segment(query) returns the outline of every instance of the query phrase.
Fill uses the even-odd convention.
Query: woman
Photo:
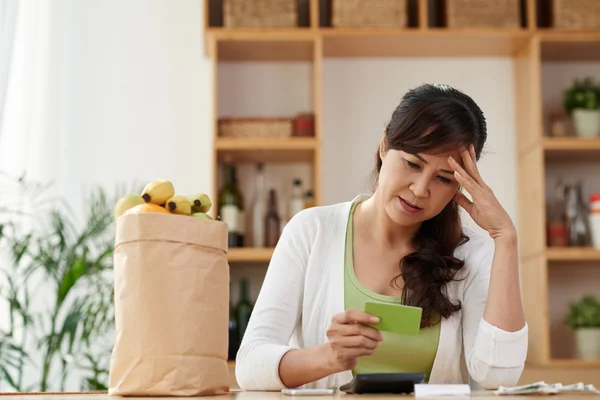
[[[353,373],[402,372],[423,372],[429,383],[467,383],[472,379],[484,388],[515,385],[519,380],[527,353],[528,329],[521,304],[516,229],[510,218],[483,180],[476,166],[486,139],[486,123],[482,112],[470,97],[450,87],[438,85],[423,85],[407,93],[393,114],[376,154],[376,188],[371,196],[361,195],[348,202],[303,210],[288,223],[275,250],[237,357],[236,376],[241,388],[247,390],[278,390],[285,387],[337,387],[351,380]],[[363,311],[365,301],[399,303],[422,308],[421,330],[418,336],[381,332],[369,326],[377,320]],[[491,240],[460,224],[459,206],[465,209],[474,221],[489,234]],[[471,195],[471,201],[461,191],[461,187]]]

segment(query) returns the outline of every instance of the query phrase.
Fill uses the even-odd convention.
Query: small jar
[[[592,246],[597,249],[600,249],[600,192],[590,195],[590,213],[589,220],[591,235],[592,242]]]
[[[314,115],[311,113],[299,113],[294,120],[294,125],[293,136],[304,137],[315,137],[315,126]]]

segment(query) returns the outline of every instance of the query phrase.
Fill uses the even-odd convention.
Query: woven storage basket
[[[600,0],[553,0],[552,8],[553,12],[553,25],[555,28],[570,29],[591,29],[600,28]]]
[[[331,22],[333,27],[406,27],[407,23],[407,0],[332,0],[332,7]]]
[[[520,0],[445,0],[446,20],[447,27],[460,28],[483,27],[512,28],[518,28],[521,24]]]
[[[223,19],[224,27],[294,27],[298,25],[298,19],[297,0],[223,0]]]
[[[244,137],[267,138],[286,138],[292,136],[293,128],[293,120],[289,118],[223,118],[219,120],[219,135],[222,137]]]

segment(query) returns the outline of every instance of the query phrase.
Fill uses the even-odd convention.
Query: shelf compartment
[[[217,138],[215,142],[215,147],[219,162],[227,161],[240,163],[247,162],[253,163],[260,162],[312,162],[318,147],[318,142],[316,138],[309,138],[294,137],[285,139],[269,138],[260,139],[258,138]]]
[[[563,248],[557,247],[553,248],[549,248],[546,250],[546,254],[548,261],[575,261],[596,262],[600,262],[600,250],[595,248],[587,247],[565,247]]]
[[[281,29],[236,29],[212,28],[207,30],[207,37],[212,37],[216,42],[217,60],[222,61],[312,61],[314,57],[314,44],[316,37],[315,32],[307,28]]]
[[[323,38],[324,57],[443,57],[474,56],[512,56],[525,45],[529,37],[527,31],[520,29],[449,29],[443,28],[419,30],[415,29],[374,28],[352,29],[342,29],[330,28],[321,30]]]
[[[600,60],[600,31],[561,31],[549,29],[538,30],[541,41],[541,55],[543,60],[563,61],[568,60],[591,61]]]
[[[238,248],[230,248],[228,251],[228,261],[231,263],[241,263],[245,262],[250,263],[256,263],[258,262],[265,263],[269,262],[272,256],[274,249],[272,248],[261,248],[243,247]]]
[[[600,138],[579,138],[570,137],[566,138],[544,138],[543,143],[546,159],[557,161],[600,161]]]

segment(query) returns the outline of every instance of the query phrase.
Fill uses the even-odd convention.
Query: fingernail
[[[371,317],[370,319],[371,323],[377,323],[379,322],[379,318],[377,317]]]
[[[385,339],[383,334],[381,332],[380,334],[380,341],[383,341]]]

